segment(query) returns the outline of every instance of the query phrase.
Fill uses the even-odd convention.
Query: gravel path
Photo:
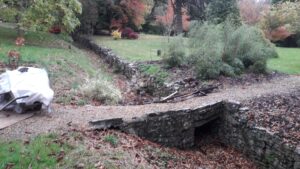
[[[212,93],[205,97],[194,98],[183,102],[177,103],[156,104],[137,106],[98,106],[100,107],[90,106],[77,107],[69,106],[62,106],[54,105],[54,111],[51,118],[43,115],[38,115],[2,130],[0,130],[0,140],[21,139],[37,135],[41,133],[45,133],[53,131],[63,131],[69,127],[70,125],[80,127],[88,127],[88,121],[94,120],[116,118],[124,118],[126,119],[141,116],[145,114],[160,111],[175,110],[187,108],[194,108],[209,103],[224,100],[233,100],[242,102],[259,96],[276,94],[289,93],[294,91],[300,88],[300,76],[287,76],[283,77],[277,77],[269,81],[261,83],[242,86],[236,86],[224,89],[216,93]]]

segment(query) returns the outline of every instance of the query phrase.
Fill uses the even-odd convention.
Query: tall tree
[[[120,2],[120,6],[121,6],[123,10],[125,15],[127,16],[128,20],[128,25],[137,29],[140,29],[142,24],[146,21],[144,20],[146,9],[144,2],[141,0],[121,0]]]
[[[76,29],[76,33],[78,32],[86,34],[94,34],[94,28],[99,20],[99,13],[97,5],[97,2],[94,0],[80,0],[80,1],[82,5],[82,13],[79,17],[81,23],[79,27]]]
[[[186,4],[189,15],[190,15],[190,19],[193,20],[203,21],[207,18],[206,17],[205,11],[208,4],[211,0],[188,0]]]
[[[234,23],[239,23],[240,21],[239,11],[238,9],[236,0],[210,0],[212,1],[208,4],[206,12],[207,18],[209,21],[216,24],[224,22],[229,16],[233,22],[234,20]]]
[[[173,20],[174,26],[174,32],[175,34],[179,34],[183,32],[183,28],[182,15],[183,17],[182,9],[184,5],[185,1],[186,0],[175,0],[174,5],[174,22]]]
[[[168,5],[164,15],[160,15],[156,16],[156,22],[160,24],[161,25],[163,25],[166,30],[169,35],[172,31],[174,31],[175,16],[174,13],[174,1],[172,0],[168,0]],[[182,24],[182,27],[183,31],[188,31],[190,20],[189,22],[189,17],[186,9],[184,8],[181,9],[182,20],[180,24]]]

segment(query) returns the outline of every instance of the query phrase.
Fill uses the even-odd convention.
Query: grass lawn
[[[61,142],[57,142],[57,136],[53,134],[46,136],[39,136],[31,140],[25,141],[0,142],[0,169],[11,168],[17,169],[28,168],[36,169],[47,168],[56,168],[57,163],[60,162],[60,158],[63,158],[64,154],[65,154],[71,150],[71,147],[66,144]]]
[[[140,34],[140,35],[139,39],[135,40],[123,39],[117,40],[113,40],[112,37],[106,36],[95,36],[94,39],[98,44],[105,46],[112,49],[113,51],[121,57],[129,61],[151,61],[160,60],[163,53],[165,51],[168,44],[168,37],[164,36],[152,35]],[[157,50],[161,50],[162,52],[161,56],[157,56]]]
[[[270,59],[268,62],[268,65],[269,69],[276,70],[280,72],[291,74],[300,74],[300,48],[277,48],[277,51],[279,55],[279,58]]]
[[[9,50],[16,50],[20,52],[21,56],[21,60],[19,66],[31,66],[44,68],[48,71],[52,88],[54,89],[56,95],[54,101],[60,103],[68,104],[72,100],[71,89],[76,89],[85,82],[85,79],[94,77],[100,74],[105,74],[99,69],[98,65],[93,63],[94,62],[91,58],[87,56],[87,53],[73,46],[68,41],[69,37],[62,35],[55,35],[47,33],[41,33],[27,32],[25,35],[26,42],[24,47],[17,47],[14,43],[16,36],[16,31],[8,27],[6,27],[0,24],[0,63],[7,63],[8,59],[7,55]]]
[[[60,65],[64,62],[68,62],[69,64],[73,64],[77,66],[81,69],[89,73],[90,75],[94,73],[90,62],[86,58],[84,54],[80,51],[74,47],[71,49],[68,48],[70,44],[69,44],[60,38],[50,34],[44,33],[29,33],[25,35],[26,42],[24,47],[15,47],[14,41],[17,35],[15,31],[8,28],[0,27],[0,61],[4,62],[8,62],[7,54],[9,50],[18,50],[21,54],[21,64],[24,63],[38,64],[44,67],[49,68],[55,65]],[[73,67],[68,67],[64,66],[65,71],[72,71]],[[59,43],[62,46],[58,47]]]
[[[163,59],[157,55],[157,50],[160,49],[163,53],[166,49],[168,44],[168,37],[161,36],[155,35],[151,35],[141,34],[139,40],[130,40],[124,39],[118,40],[114,40],[110,37],[99,36],[95,36],[94,39],[98,44],[103,45],[111,49],[117,54],[125,59],[129,61],[147,61],[158,60]],[[277,52],[279,53],[279,58],[270,59],[268,62],[268,68],[272,70],[276,70],[280,72],[291,74],[300,74],[300,48],[277,48]],[[185,37],[182,44],[185,45],[187,44],[187,40]]]

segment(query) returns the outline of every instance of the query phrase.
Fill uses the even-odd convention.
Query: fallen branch
[[[175,92],[166,97],[164,97],[159,101],[162,102],[163,102],[170,99],[171,97],[172,99],[174,95],[175,96],[178,92],[179,91],[175,91]]]
[[[157,102],[162,103],[172,100],[173,100],[177,98],[180,98],[180,100],[186,100],[192,98],[196,96],[207,96],[207,94],[212,92],[213,90],[218,88],[218,86],[212,86],[208,87],[199,89],[198,90],[191,93],[188,93],[176,95],[178,94],[178,91],[175,92],[171,94],[166,97],[164,97],[159,101]]]

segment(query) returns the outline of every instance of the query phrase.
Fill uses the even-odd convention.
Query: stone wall
[[[133,119],[131,121],[127,121],[122,127],[123,131],[137,135],[141,137],[146,138],[152,141],[157,142],[163,145],[182,148],[193,147],[194,143],[195,128],[203,125],[211,121],[216,119],[222,115],[222,102],[217,102],[219,103],[210,104],[206,106],[193,109],[188,109],[176,111],[171,111],[159,113],[159,112],[146,115],[141,118]]]
[[[166,92],[170,90],[163,85],[158,85],[156,81],[156,77],[155,77],[141,73],[139,69],[139,64],[143,64],[144,63],[134,62],[129,62],[123,59],[117,55],[109,48],[104,47],[99,45],[92,40],[90,36],[84,35],[73,35],[73,40],[84,47],[85,47],[91,50],[101,57],[102,59],[112,67],[113,67],[119,72],[127,77],[130,81],[130,85],[132,90],[135,91],[142,91],[146,92],[150,89],[157,91],[164,91],[159,89],[165,89],[163,90],[167,91],[162,93],[164,96],[169,94],[170,93]],[[158,92],[159,94],[154,93],[159,96],[160,92]]]
[[[195,129],[213,121],[215,123],[211,126],[214,126],[213,133],[219,136],[221,142],[225,144],[233,147],[240,151],[253,160],[262,168],[291,169],[300,169],[300,148],[299,146],[284,144],[282,139],[265,129],[251,126],[247,126],[247,117],[239,115],[238,111],[242,111],[240,104],[232,102],[218,102],[210,104],[193,109],[185,109],[176,111],[158,112],[147,114],[141,117],[134,118],[130,120],[118,119],[103,120],[90,122],[94,127],[98,129],[116,128],[121,130],[161,144],[167,146],[183,148],[191,147],[194,145],[195,137]]]
[[[95,128],[101,129],[112,128],[119,128],[123,131],[140,136],[141,137],[161,144],[167,146],[178,147],[183,148],[192,147],[194,144],[194,131],[196,127],[199,127],[209,122],[218,118],[222,115],[223,102],[219,102],[210,104],[193,109],[187,109],[175,111],[158,112],[147,114],[143,116],[138,118],[134,118],[130,120],[125,120],[115,119],[111,120],[95,121],[91,122]]]
[[[111,49],[104,47],[101,46],[96,43],[89,37],[85,35],[74,35],[73,38],[74,41],[87,48],[90,49],[100,56],[105,62],[112,66],[113,66],[124,75],[128,78],[131,79],[137,78],[135,77],[138,73],[138,68],[136,64],[128,62],[122,59],[114,53],[113,53]]]
[[[235,148],[243,153],[258,163],[261,168],[280,169],[300,169],[300,143],[298,146],[285,143],[283,139],[271,132],[264,128],[252,126],[247,126],[248,117],[239,115],[238,111],[241,111],[240,104],[226,103],[224,108],[224,112],[219,129],[219,136],[222,142]]]

